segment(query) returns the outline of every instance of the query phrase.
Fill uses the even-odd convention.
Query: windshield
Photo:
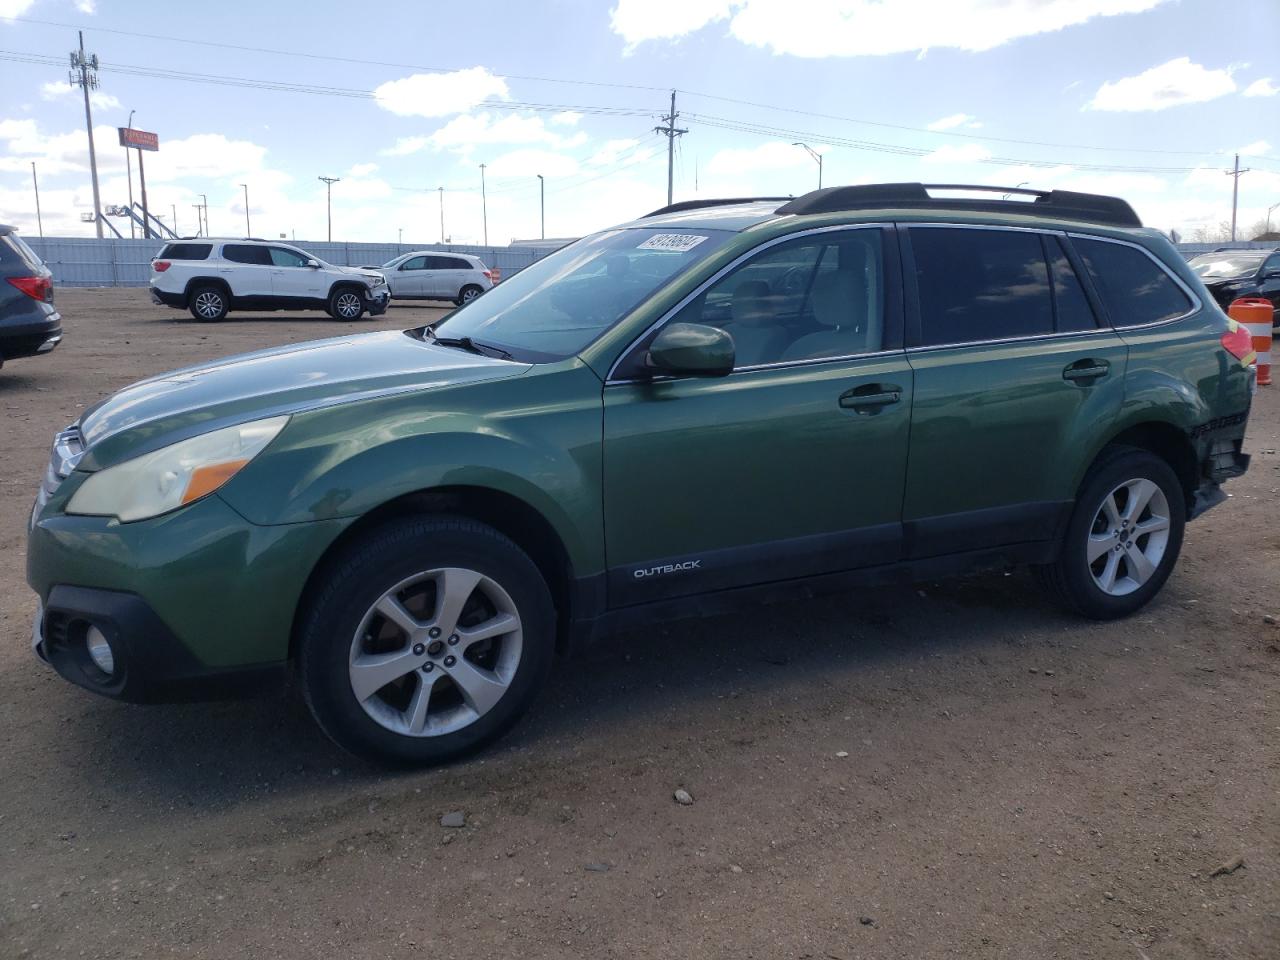
[[[493,345],[530,361],[560,359],[577,353],[673,277],[706,258],[733,234],[728,231],[703,229],[635,228],[613,230],[587,237],[540,260],[485,293],[438,324],[434,331],[446,338],[469,337],[479,343]]]
[[[1189,266],[1202,278],[1231,278],[1251,275],[1257,270],[1263,259],[1263,255],[1235,255],[1210,254],[1197,257],[1190,261]]]

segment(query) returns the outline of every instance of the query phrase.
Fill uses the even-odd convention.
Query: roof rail
[[[719,206],[758,202],[776,202],[793,200],[793,197],[768,196],[770,197],[748,197],[713,199],[706,199],[682,201],[670,204],[644,215],[640,219],[645,219],[664,214]]]
[[[1047,215],[1065,219],[1127,227],[1141,227],[1141,221],[1130,205],[1122,199],[1109,196],[1060,190],[1042,191],[1016,187],[958,184],[891,183],[835,187],[815,190],[777,208],[777,214],[816,214],[862,209],[922,208]],[[979,192],[1001,194],[1002,198],[940,198],[931,196],[929,190]],[[1031,203],[1004,199],[1009,193],[1035,197]]]

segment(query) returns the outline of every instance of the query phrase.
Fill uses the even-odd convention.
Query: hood
[[[354,275],[371,280],[384,280],[385,276],[379,268],[363,267],[340,266],[333,268],[340,272]]]
[[[86,410],[78,424],[87,452],[79,467],[92,471],[201,433],[250,420],[402,392],[437,388],[519,375],[530,369],[529,364],[506,361],[434,344],[403,332],[389,331],[296,344],[237,356],[160,375],[129,386]]]

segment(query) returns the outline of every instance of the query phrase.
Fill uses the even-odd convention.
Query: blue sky
[[[205,193],[214,234],[243,233],[246,182],[254,235],[324,238],[324,175],[342,178],[333,188],[334,239],[420,242],[440,240],[439,186],[444,186],[445,234],[456,242],[479,242],[483,232],[479,164],[486,163],[488,240],[496,244],[539,235],[539,172],[546,178],[546,234],[572,237],[634,216],[666,202],[665,140],[653,133],[674,86],[687,135],[678,141],[675,197],[799,193],[816,186],[817,165],[794,141],[805,141],[824,155],[824,184],[882,181],[970,182],[1096,190],[1126,196],[1150,225],[1191,234],[1230,218],[1230,154],[1241,150],[1240,222],[1251,225],[1280,200],[1280,2],[1276,0],[629,0],[453,3],[166,4],[108,0],[0,0],[0,172],[0,220],[36,233],[30,162],[38,164],[46,234],[89,235],[79,215],[91,208],[84,115],[78,93],[66,84],[66,57],[79,26],[102,63],[94,122],[104,205],[127,201],[124,157],[114,130],[136,109],[135,126],[159,133],[162,150],[146,157],[151,206],[194,233],[193,205]]]

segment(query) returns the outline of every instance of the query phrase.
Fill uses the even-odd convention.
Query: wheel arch
[[[1114,434],[1098,449],[1078,482],[1082,482],[1094,465],[1109,449],[1119,446],[1129,446],[1145,450],[1161,458],[1173,469],[1181,484],[1188,512],[1193,506],[1199,477],[1199,466],[1194,446],[1184,430],[1167,421],[1149,420],[1127,426]]]
[[[365,299],[364,295],[366,288],[363,284],[356,280],[352,279],[340,279],[332,281],[326,297],[326,301],[331,301],[334,296],[339,290],[349,288],[354,290],[358,293]]]
[[[189,306],[191,294],[194,289],[200,286],[213,286],[222,290],[227,297],[229,306],[234,297],[229,284],[225,279],[219,277],[203,276],[196,276],[189,279],[186,283],[183,294]]]
[[[355,520],[330,544],[314,565],[300,594],[294,613],[289,643],[289,659],[296,657],[301,611],[336,557],[370,531],[399,518],[428,515],[445,515],[465,517],[491,526],[510,539],[529,556],[547,583],[557,617],[557,650],[564,651],[569,641],[569,627],[573,618],[574,571],[568,550],[552,523],[532,505],[517,496],[493,488],[468,485],[452,485],[419,490],[395,498],[382,504]]]

